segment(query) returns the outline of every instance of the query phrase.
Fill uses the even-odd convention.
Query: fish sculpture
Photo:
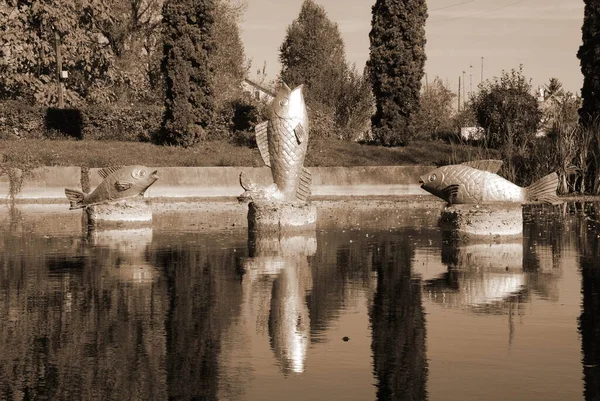
[[[557,195],[558,177],[557,173],[552,173],[542,178],[528,187],[524,188],[516,185],[497,174],[502,164],[502,160],[479,160],[456,165],[448,165],[437,168],[420,178],[421,187],[425,190],[451,204],[474,204],[504,202],[522,203],[543,202],[554,204],[562,203]]]
[[[88,194],[78,190],[70,189],[65,189],[65,193],[70,203],[70,210],[82,208],[96,204],[119,200],[143,195],[148,188],[158,179],[157,170],[153,170],[143,166],[135,165],[137,166],[120,166],[110,167],[99,170],[99,175],[104,179],[100,185],[92,192]]]
[[[257,143],[263,162],[270,167],[274,183],[270,187],[264,188],[259,186],[241,172],[240,177],[240,184],[246,191],[237,199],[241,200],[252,199],[263,199],[277,201],[305,201],[310,194],[311,174],[303,165],[307,149],[309,132],[308,116],[301,85],[292,90],[284,83],[280,87],[268,110],[268,120],[257,125],[255,129]]]

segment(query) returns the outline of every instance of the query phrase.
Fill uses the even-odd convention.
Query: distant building
[[[275,93],[261,85],[254,82],[246,78],[242,83],[243,91],[244,95],[248,96],[252,99],[258,101],[270,102],[274,99]]]

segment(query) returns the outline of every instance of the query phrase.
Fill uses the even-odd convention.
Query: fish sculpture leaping
[[[143,195],[148,188],[158,179],[157,171],[143,166],[116,166],[106,168],[99,170],[99,174],[104,180],[94,191],[88,194],[78,190],[70,189],[65,189],[65,193],[70,203],[70,210],[82,208],[89,206]]]
[[[240,176],[240,184],[246,191],[237,199],[263,199],[277,201],[305,201],[310,194],[311,173],[303,165],[307,149],[309,129],[308,118],[301,85],[292,90],[284,82],[279,89],[268,110],[268,120],[257,125],[255,129],[256,133],[256,141],[262,158],[265,164],[271,168],[274,184],[266,188],[262,188],[252,181],[241,172]]]
[[[523,188],[516,185],[497,174],[502,164],[502,160],[479,160],[456,165],[449,165],[437,168],[420,178],[421,187],[432,194],[442,198],[450,204],[477,204],[503,202],[523,203],[542,202],[555,204],[562,203],[557,195],[558,177],[556,173],[552,173],[542,178],[528,187]]]

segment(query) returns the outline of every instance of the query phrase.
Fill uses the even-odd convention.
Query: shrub
[[[45,113],[45,108],[40,106],[32,106],[16,101],[5,101],[0,103],[0,108],[2,111],[0,118],[0,139],[38,138],[43,138],[45,133],[45,123],[44,119]]]
[[[526,148],[528,144],[534,137],[539,126],[541,115],[536,98],[531,93],[531,82],[524,77],[521,65],[518,70],[513,69],[510,73],[503,71],[501,77],[495,77],[493,81],[487,81],[479,85],[480,92],[474,97],[471,106],[476,116],[478,124],[486,130],[486,140],[489,146],[497,148],[503,147],[514,148],[512,147]]]

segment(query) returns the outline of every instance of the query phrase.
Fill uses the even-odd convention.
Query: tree
[[[493,81],[488,80],[479,85],[480,92],[473,98],[472,107],[477,119],[478,124],[486,130],[486,139],[489,146],[496,147],[514,147],[525,148],[533,137],[538,129],[542,115],[536,99],[531,93],[531,87],[530,80],[523,76],[522,65],[518,70],[512,69],[510,73],[502,71],[501,77],[494,77]]]
[[[420,99],[420,108],[415,117],[415,127],[417,135],[428,138],[434,138],[439,134],[444,132],[447,133],[453,130],[453,109],[452,105],[453,101],[456,96],[440,78],[437,76],[431,84],[422,89]]]
[[[312,0],[304,0],[298,18],[288,27],[286,36],[280,48],[280,59],[282,66],[280,79],[292,87],[303,83],[306,88],[306,100],[311,120],[313,136],[330,137],[344,139],[355,139],[368,132],[370,116],[372,115],[373,101],[370,83],[364,75],[359,74],[354,66],[347,65],[344,46],[337,24],[329,20],[323,7],[318,5]]]
[[[326,107],[333,110],[341,92],[341,85],[347,69],[345,57],[344,44],[337,25],[329,20],[323,7],[318,5],[312,0],[304,0],[298,18],[288,27],[285,39],[280,48],[279,58],[282,65],[281,80],[291,87],[304,84],[306,88],[306,99],[308,107],[312,109]]]
[[[597,37],[600,33],[600,1],[596,0],[584,0],[585,5],[584,14],[584,19],[582,29],[582,44],[579,49],[577,55],[580,60],[580,64],[584,79],[581,93],[583,101],[579,114],[584,120],[589,121],[598,115],[600,108],[600,44]]]
[[[427,8],[425,0],[377,0],[372,9],[372,28],[370,32],[370,52],[369,65],[376,105],[376,112],[372,118],[373,134],[377,141],[386,146],[406,145],[413,135],[413,120],[419,109],[419,96],[426,58],[425,51],[425,24],[427,17]]]
[[[166,78],[166,92],[165,111],[162,127],[160,141],[167,144],[190,146],[201,140],[206,139],[205,128],[212,122],[214,109],[213,91],[214,79],[213,81],[214,68],[210,60],[215,48],[213,36],[213,28],[216,4],[214,0],[167,0],[163,6],[164,54],[162,67]]]
[[[234,3],[230,0],[217,0],[215,11],[215,20],[213,28],[215,49],[210,59],[214,73],[214,93],[216,106],[221,107],[223,103],[241,96],[241,85],[246,73],[244,49],[239,30],[238,22],[245,7],[245,3]]]
[[[65,84],[65,101],[69,104],[75,104],[94,93],[96,89],[113,83],[115,72],[112,66],[112,55],[109,47],[104,43],[105,39],[101,33],[93,24],[94,19],[105,17],[96,3],[88,0],[43,1],[25,0],[0,1],[0,91],[0,99],[14,99],[47,105],[56,104],[56,71],[55,40],[57,35],[61,43],[63,69],[69,71],[70,75]]]

